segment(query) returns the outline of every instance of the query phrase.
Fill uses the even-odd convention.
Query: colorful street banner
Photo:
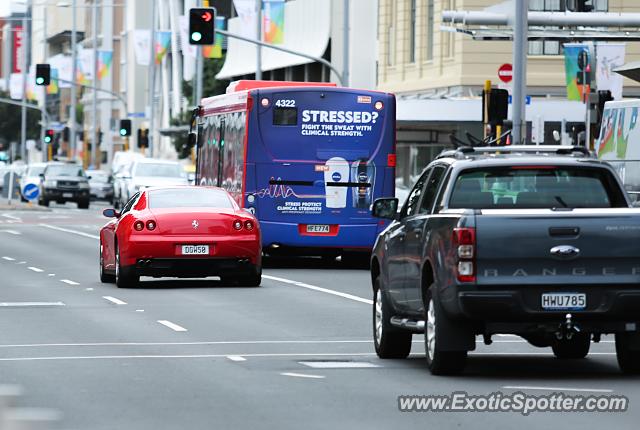
[[[578,74],[581,70],[578,59],[582,52],[585,51],[588,55],[589,60],[591,60],[591,55],[589,45],[585,44],[564,44],[565,70],[566,76],[567,96],[568,100],[577,101],[583,101],[583,93],[591,91],[588,85],[585,89],[579,82]]]
[[[155,50],[155,60],[156,64],[160,64],[168,52],[169,47],[171,42],[171,31],[156,31]]]
[[[112,65],[113,55],[113,51],[98,51],[98,79],[104,79],[109,73]]]
[[[51,68],[50,72],[50,76],[51,78],[50,83],[46,88],[46,94],[49,95],[53,95],[58,94],[59,90],[59,73],[57,69],[53,68]]]
[[[217,33],[215,35],[214,45],[207,46],[203,46],[202,52],[204,58],[214,59],[218,58],[222,58],[223,54],[223,46],[225,39],[224,35]],[[217,16],[215,20],[215,28],[223,30],[225,29],[225,17],[221,17]]]
[[[264,0],[263,13],[263,38],[265,42],[275,44],[280,44],[284,43],[284,22],[285,0]]]
[[[76,83],[83,85],[90,85],[93,79],[93,64],[95,56],[93,50],[89,49],[84,49],[80,48],[78,52],[77,58],[76,73]]]
[[[133,37],[134,49],[136,60],[137,65],[144,66],[149,66],[150,60],[150,48],[151,50],[150,40],[151,38],[149,30],[139,29],[134,30]]]
[[[70,55],[58,54],[49,58],[48,62],[51,66],[51,70],[57,70],[57,77],[68,82],[64,82],[58,81],[57,84],[59,88],[70,88],[71,86],[70,82],[73,81],[72,76],[72,59]]]
[[[240,30],[240,35],[248,38],[255,39],[258,37],[256,29],[256,0],[234,0],[233,3],[237,13],[241,21]]]
[[[602,91],[609,90],[615,100],[622,100],[623,76],[612,70],[623,65],[625,58],[625,44],[603,43],[596,43],[596,82],[598,91]]]

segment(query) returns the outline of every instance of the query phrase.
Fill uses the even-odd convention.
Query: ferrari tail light
[[[254,229],[254,223],[252,221],[248,220],[249,221],[245,221],[244,226],[246,230],[251,231]]]
[[[144,228],[144,222],[140,221],[136,221],[134,224],[134,229],[137,231],[142,231]]]
[[[238,220],[235,220],[233,223],[233,228],[238,231],[242,229],[243,225],[242,221]]]
[[[146,226],[149,231],[151,231],[155,230],[156,226],[156,222],[152,220],[148,220],[150,221],[147,221]]]
[[[475,228],[455,228],[453,232],[453,237],[452,239],[456,255],[457,261],[456,267],[457,271],[457,279],[461,282],[475,282],[476,280],[475,266],[476,250],[476,241]]]

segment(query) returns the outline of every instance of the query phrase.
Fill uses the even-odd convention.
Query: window
[[[128,212],[130,211],[134,204],[137,200],[140,195],[140,193],[136,193],[125,205],[122,210],[121,215],[123,215]]]
[[[442,47],[442,56],[445,58],[451,58],[454,56],[455,40],[454,33],[441,31]],[[456,0],[443,0],[442,4],[443,10],[456,10]]]
[[[425,42],[426,46],[426,60],[433,60],[434,33],[434,0],[427,0],[426,19],[426,38]],[[443,32],[443,37],[447,37],[444,34]]]
[[[135,176],[152,177],[183,177],[186,175],[179,164],[167,163],[138,163],[135,172]]]
[[[221,190],[204,188],[205,187],[199,187],[195,188],[182,188],[155,190],[149,191],[149,209],[172,208],[222,208],[233,209],[232,203],[226,192]]]
[[[293,107],[275,107],[274,109],[273,124],[280,126],[293,126],[297,125],[297,108]]]
[[[428,179],[421,205],[420,212],[430,214],[428,213],[432,213],[432,210],[435,199],[437,193],[443,177],[446,171],[446,166],[436,166]]]
[[[413,64],[416,60],[416,39],[417,17],[417,0],[410,0],[410,17],[409,40],[409,61]]]
[[[456,180],[454,189],[449,202],[449,208],[481,209],[486,208],[520,209],[531,208],[596,208],[627,207],[627,203],[614,178],[607,169],[545,166],[541,167],[531,166],[516,166],[514,167],[496,167],[466,170],[462,172]]]
[[[410,216],[415,214],[417,212],[419,200],[423,190],[425,182],[431,171],[431,168],[423,173],[419,179],[414,186],[409,195],[402,211],[402,217]]]

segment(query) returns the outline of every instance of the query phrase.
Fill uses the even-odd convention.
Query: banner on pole
[[[168,52],[169,47],[171,42],[171,31],[156,31],[155,52],[155,60],[156,64],[160,64]]]
[[[150,62],[150,51],[151,47],[150,42],[150,30],[141,30],[139,29],[134,31],[133,36],[134,49],[136,60],[137,65],[145,66],[149,66]]]
[[[109,73],[112,65],[113,55],[113,51],[98,51],[98,79],[104,79]]]
[[[602,91],[609,90],[615,100],[621,100],[623,88],[623,76],[612,70],[623,65],[625,57],[625,44],[601,43],[596,43],[596,78],[597,90]]]
[[[233,3],[237,13],[242,23],[241,28],[240,35],[248,38],[257,39],[256,10],[256,0],[234,0]]]
[[[49,95],[53,95],[58,94],[59,90],[59,73],[57,69],[53,68],[51,68],[50,73],[51,78],[50,83],[46,88],[46,94]]]
[[[203,46],[202,52],[204,58],[214,59],[223,57],[223,51],[225,40],[225,36],[216,32],[215,36],[214,45],[207,46]],[[217,16],[215,22],[215,28],[223,30],[225,29],[225,18]]]
[[[579,101],[583,100],[583,94],[590,92],[589,76],[586,83],[581,82],[582,78],[580,75],[584,73],[590,74],[590,65],[592,57],[590,50],[589,45],[585,44],[564,44],[564,53],[567,93],[568,100]],[[581,60],[585,55],[588,60],[588,64],[582,64]],[[585,72],[588,68],[589,72]]]
[[[280,44],[284,43],[284,22],[285,0],[264,0],[263,13],[263,38],[265,42],[276,44]]]
[[[9,88],[10,98],[14,100],[21,100],[23,92],[23,78],[21,73],[11,73],[9,80]]]

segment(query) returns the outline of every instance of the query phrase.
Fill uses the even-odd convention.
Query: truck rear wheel
[[[432,292],[433,284],[425,294],[425,298],[427,313],[427,317],[425,325],[425,345],[427,366],[433,375],[447,375],[460,373],[465,367],[467,355],[467,351],[442,351],[439,346],[440,340],[449,336],[445,327],[447,318],[439,302],[433,298]]]
[[[552,349],[555,356],[560,359],[580,359],[584,358],[588,355],[590,347],[590,334],[586,333],[573,334],[575,335],[570,339],[556,340],[552,345]]]
[[[638,347],[640,343],[638,339],[639,334],[619,333],[615,335],[616,354],[619,366],[622,372],[628,374],[640,374],[640,350]]]
[[[373,326],[373,333],[375,350],[379,358],[384,359],[397,359],[406,358],[409,354],[411,349],[412,333],[392,326],[390,322],[392,311],[391,307],[388,303],[384,293],[380,288],[380,275],[374,281]]]

